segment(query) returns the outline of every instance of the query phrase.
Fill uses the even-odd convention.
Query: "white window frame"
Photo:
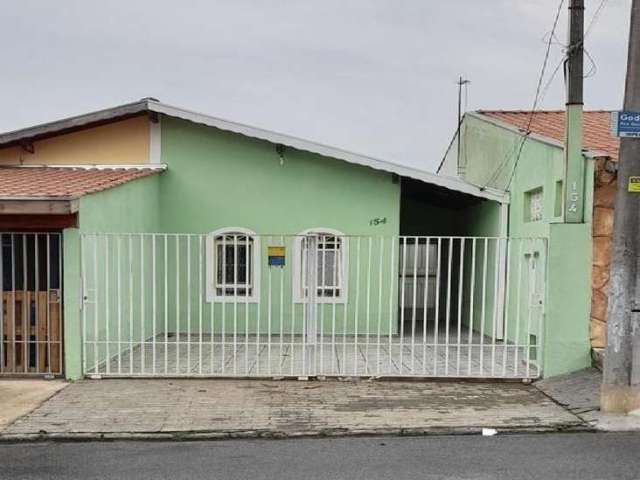
[[[302,242],[305,236],[310,235],[322,235],[339,237],[341,241],[341,268],[338,274],[341,275],[340,294],[335,297],[327,297],[316,295],[316,303],[339,304],[343,304],[347,302],[348,294],[348,278],[349,268],[348,261],[349,257],[348,252],[348,242],[345,237],[345,234],[337,230],[323,227],[311,228],[298,233],[294,240],[294,248],[292,265],[293,267],[293,298],[295,303],[307,303],[307,298],[303,295],[302,280]]]
[[[206,296],[207,302],[224,303],[258,303],[260,296],[260,274],[261,256],[260,238],[255,232],[249,229],[241,227],[226,227],[207,233],[206,244]],[[235,234],[250,237],[253,241],[252,252],[253,250],[252,267],[253,277],[251,285],[251,295],[247,296],[243,295],[222,295],[217,293],[216,284],[217,262],[217,252],[215,246],[215,239],[220,236],[225,235],[233,235]]]

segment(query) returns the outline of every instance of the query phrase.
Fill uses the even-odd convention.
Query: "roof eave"
[[[77,197],[7,197],[0,197],[0,214],[11,215],[64,215],[73,214],[77,212],[79,208],[79,202]]]
[[[149,109],[154,112],[224,130],[240,134],[248,137],[261,139],[276,144],[280,144],[300,150],[318,154],[326,157],[335,158],[351,163],[369,167],[373,169],[404,176],[452,190],[482,198],[500,202],[507,203],[506,197],[498,192],[483,190],[460,179],[443,176],[389,162],[368,156],[287,135],[242,124],[214,117],[153,101],[149,101]]]
[[[152,112],[186,120],[274,143],[336,159],[411,178],[455,191],[494,201],[505,202],[504,195],[481,189],[460,179],[445,177],[378,159],[292,136],[222,119],[165,104],[149,97],[129,104],[102,110],[0,135],[0,147],[31,141],[48,136],[59,134],[97,124],[116,120],[124,117],[147,112]]]
[[[0,134],[0,148],[27,143],[51,136],[58,135],[81,129],[86,127],[109,122],[138,115],[148,111],[150,99],[146,98],[135,102],[75,116],[5,133]]]

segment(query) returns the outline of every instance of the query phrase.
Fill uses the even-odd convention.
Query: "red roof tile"
[[[583,144],[586,149],[604,153],[617,161],[619,154],[619,139],[610,132],[610,111],[585,111],[583,117]],[[564,141],[564,125],[565,111],[536,111],[533,115],[530,131],[535,134],[547,137],[562,142]],[[500,111],[479,111],[479,113],[518,127],[522,129],[526,129],[531,115],[531,111]]]
[[[58,167],[0,167],[0,197],[32,198],[36,197],[73,198],[111,188],[142,177],[156,173],[160,169],[150,168],[80,168]]]

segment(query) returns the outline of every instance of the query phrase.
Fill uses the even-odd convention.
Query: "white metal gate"
[[[535,378],[541,374],[546,245],[542,239],[511,239],[491,237],[379,237],[345,236],[331,231],[298,236],[254,234],[242,231],[216,235],[147,233],[141,234],[86,234],[82,235],[83,337],[83,366],[86,375],[117,376],[305,377],[318,376]]]

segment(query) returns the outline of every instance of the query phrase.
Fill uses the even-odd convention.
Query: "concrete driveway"
[[[31,413],[11,425],[0,437],[4,440],[38,438],[178,438],[273,437],[371,434],[408,434],[478,432],[484,427],[496,428],[500,431],[549,431],[581,427],[584,423],[579,418],[556,404],[533,386],[516,383],[419,382],[369,381],[352,382],[330,381],[303,382],[299,381],[131,379],[82,380],[72,384]]]

